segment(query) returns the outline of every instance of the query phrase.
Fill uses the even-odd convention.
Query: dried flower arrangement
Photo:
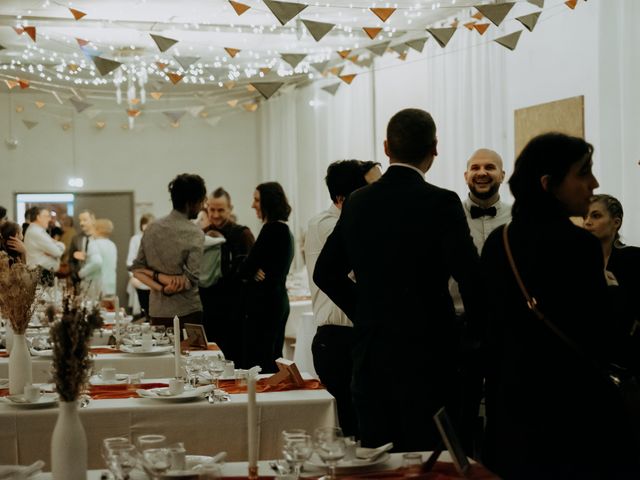
[[[31,319],[35,308],[38,283],[41,276],[41,268],[28,266],[23,263],[14,261],[4,252],[0,252],[0,312],[10,323],[14,333],[20,335],[24,334]]]
[[[53,376],[57,391],[62,401],[69,402],[77,400],[88,380],[93,362],[90,356],[90,343],[94,330],[101,327],[102,320],[97,307],[89,311],[85,308],[79,306],[79,300],[68,297],[64,299],[63,312],[61,319],[52,323],[50,329],[50,340],[53,347]]]

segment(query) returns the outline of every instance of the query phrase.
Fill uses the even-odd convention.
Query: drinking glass
[[[127,446],[131,444],[128,438],[124,437],[111,437],[103,439],[101,454],[103,459],[108,468],[110,461],[110,455],[112,448],[119,446]]]
[[[143,450],[142,455],[144,468],[154,478],[163,474],[168,471],[171,464],[170,459],[170,455],[168,449],[162,448],[150,448]]]
[[[174,338],[174,331],[173,327],[167,327],[165,331],[166,334],[169,339],[170,343],[173,344]]]
[[[118,444],[110,448],[109,454],[110,464],[113,469],[112,471],[118,480],[129,480],[130,476],[129,475],[132,470],[138,466],[138,454],[134,445],[122,445]]]
[[[332,479],[336,478],[335,472],[337,463],[345,456],[346,450],[345,442],[342,430],[336,427],[321,427],[314,430],[313,441],[314,449],[318,455],[329,468],[329,475],[323,478]]]
[[[310,434],[297,434],[293,435],[286,431],[283,434],[283,450],[282,450],[285,460],[293,467],[294,475],[297,480],[299,477],[302,464],[309,459],[313,451],[313,445]]]
[[[154,325],[152,326],[151,327],[151,332],[154,339],[156,340],[157,344],[160,344],[162,339],[165,335],[166,328],[162,325]]]
[[[166,438],[164,435],[154,434],[148,434],[146,435],[142,435],[137,437],[136,442],[138,447],[140,451],[150,448],[156,448],[163,447],[166,442]]]
[[[211,377],[213,383],[216,389],[219,388],[219,379],[224,371],[224,361],[215,357],[211,357],[213,358],[209,358],[206,364],[207,366],[207,370]]]
[[[187,381],[194,387],[196,387],[198,382],[198,375],[202,369],[202,362],[200,358],[196,356],[187,356],[185,364],[185,370],[187,374]]]

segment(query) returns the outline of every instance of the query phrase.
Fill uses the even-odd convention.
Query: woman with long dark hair
[[[289,312],[289,302],[286,287],[286,279],[294,254],[294,242],[293,237],[286,223],[291,211],[286,195],[281,185],[276,182],[268,182],[257,185],[252,206],[263,225],[256,241],[240,270],[240,276],[246,283],[246,299],[247,309],[245,331],[244,366],[249,367],[260,365],[263,372],[272,372],[276,370],[275,360],[281,356],[284,342],[284,332]]]
[[[21,226],[16,223],[10,221],[6,221],[0,225],[0,251],[6,252],[12,260],[24,263],[26,255],[26,249],[23,242],[23,236]]]
[[[537,136],[529,142],[517,159],[509,184],[515,200],[512,223],[492,233],[484,246],[482,260],[488,283],[496,294],[491,298],[487,348],[488,355],[487,388],[487,439],[484,462],[504,479],[593,479],[640,478],[629,423],[619,394],[603,372],[618,357],[620,341],[610,319],[612,310],[600,244],[594,236],[573,224],[568,217],[586,215],[592,194],[598,183],[592,172],[593,147],[582,139],[558,133]],[[515,266],[524,287],[535,300],[530,306],[537,307],[538,315],[528,306],[507,254],[507,244],[511,250]]]

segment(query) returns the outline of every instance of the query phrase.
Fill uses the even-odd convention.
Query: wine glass
[[[283,450],[282,450],[285,460],[293,467],[295,478],[299,478],[302,464],[309,459],[313,451],[313,444],[311,438],[311,436],[305,433],[291,434],[285,430],[283,433]]]
[[[324,477],[327,479],[336,479],[335,471],[337,463],[346,455],[346,446],[342,430],[336,427],[321,427],[314,430],[313,443],[315,451],[322,460],[329,468],[329,475]]]
[[[198,373],[200,373],[202,369],[202,363],[200,358],[196,356],[187,356],[185,364],[185,370],[187,374],[187,379],[190,384],[194,387],[196,387],[198,380]]]
[[[151,326],[151,332],[153,337],[156,341],[158,345],[160,344],[165,335],[166,327],[163,325],[155,325]]]
[[[225,364],[222,360],[216,357],[213,357],[208,360],[206,364],[207,366],[207,370],[211,377],[213,383],[216,389],[220,388],[219,387],[219,379],[224,371]]]
[[[135,446],[130,444],[126,445],[119,444],[114,446],[110,447],[109,454],[110,464],[113,469],[112,471],[119,480],[129,480],[130,476],[129,475],[132,470],[138,466],[138,454]]]
[[[142,456],[144,469],[154,478],[164,474],[170,467],[171,463],[168,449],[162,448],[151,448],[143,451]]]
[[[145,450],[149,448],[158,448],[164,446],[166,442],[166,438],[164,435],[154,434],[148,434],[146,435],[141,435],[136,438],[136,442],[140,451]]]

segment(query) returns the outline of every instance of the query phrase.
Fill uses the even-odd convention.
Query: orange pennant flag
[[[241,51],[240,49],[230,48],[225,47],[224,50],[233,58],[235,58],[237,54]]]
[[[363,28],[364,32],[369,36],[369,38],[373,40],[383,29],[382,28],[364,27]]]
[[[397,10],[394,8],[370,8],[370,12],[371,11],[379,18],[384,22]]]
[[[83,12],[72,8],[68,8],[75,19],[75,20],[79,20],[85,16],[86,16],[86,13]]]
[[[484,23],[486,24],[474,24],[473,27],[480,35],[483,35],[489,27],[491,25],[488,23]]]
[[[175,85],[180,82],[183,78],[183,75],[171,72],[168,72],[167,75],[172,83]]]
[[[78,70],[79,66],[77,64],[71,63],[68,66],[69,70],[73,72],[76,72]]]
[[[346,59],[349,55],[351,52],[351,50],[342,50],[337,52],[340,57],[344,59]]]
[[[249,84],[248,86],[247,84],[247,91],[251,93],[252,93],[257,91],[255,87],[253,85]]]
[[[328,71],[331,73],[336,76],[339,76],[342,71],[344,68],[344,66],[335,66],[337,67],[333,67]]]
[[[238,16],[242,15],[244,13],[251,8],[250,6],[242,3],[231,0],[229,0],[229,2]]]
[[[232,108],[233,108],[237,105],[238,101],[237,99],[235,99],[227,101],[227,104]]]
[[[577,0],[569,0],[564,2],[566,6],[573,10],[576,6],[577,4]]]
[[[170,125],[174,128],[179,128],[180,124],[177,120],[176,122],[171,122]]]
[[[30,84],[28,80],[20,79],[18,81],[21,89],[25,89],[29,88]]]
[[[153,99],[158,100],[162,97],[163,93],[161,92],[150,92],[150,95]]]
[[[260,71],[264,75],[268,74],[271,70],[269,67],[262,67],[261,66]]]
[[[24,32],[26,32],[33,41],[36,42],[36,27],[34,26],[26,26],[28,27],[23,27]]]
[[[357,75],[358,74],[348,74],[350,75],[345,75],[339,76],[340,79],[346,83],[350,85],[354,79]]]
[[[85,46],[89,44],[89,41],[80,38],[76,38],[76,40],[79,46]]]
[[[465,27],[470,31],[474,29],[475,22],[467,22],[469,23],[465,23],[464,26]]]
[[[248,102],[250,103],[246,103],[242,104],[242,107],[248,112],[254,112],[256,111],[258,107],[258,103],[252,102]]]
[[[17,107],[16,105],[15,111],[18,113],[22,113],[24,109],[24,107],[20,105],[18,105]]]
[[[22,35],[24,33],[24,29],[20,27],[14,27],[16,26],[12,27],[14,30],[18,35]]]
[[[451,22],[450,26],[454,28],[457,28],[459,23],[459,21],[457,20],[455,20]]]
[[[42,109],[45,105],[45,102],[39,101],[35,101],[35,105],[38,109]]]
[[[408,53],[408,49],[407,51],[402,52],[398,57],[400,60],[405,61],[407,57]]]
[[[352,61],[350,62],[355,63],[357,64],[359,56],[360,55],[355,54],[347,58],[347,60]]]
[[[230,90],[234,88],[235,86],[235,81],[229,81],[225,83],[224,82],[224,86],[228,89]]]
[[[141,114],[141,110],[137,109],[127,109],[127,112],[128,116],[133,118],[137,117]]]
[[[11,80],[5,80],[5,82],[7,86],[10,90],[19,85],[19,82]]]
[[[159,70],[164,70],[168,65],[167,63],[159,62],[155,62],[156,65]]]
[[[484,16],[482,13],[478,12],[476,12],[473,16],[472,14],[472,18],[474,18],[478,20],[480,20],[485,17]]]
[[[141,100],[138,98],[135,98],[131,99],[130,103],[133,105],[137,105],[139,104]]]
[[[100,121],[96,122],[96,128],[101,129],[103,129],[106,125],[107,124],[103,121]]]

